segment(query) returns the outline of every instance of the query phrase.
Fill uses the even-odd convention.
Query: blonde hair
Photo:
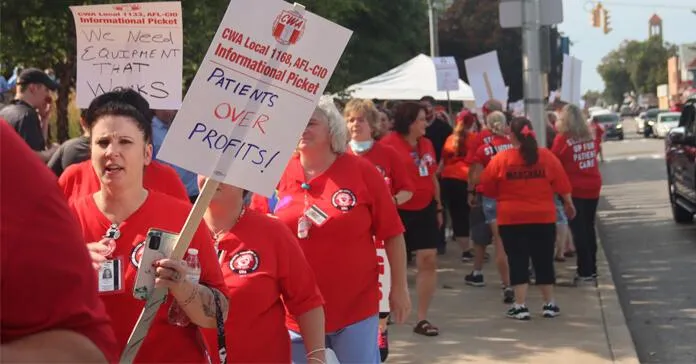
[[[345,153],[349,139],[348,130],[345,123],[332,98],[330,95],[322,95],[315,109],[326,117],[329,130],[329,134],[331,138],[331,150],[335,153],[340,154]]]
[[[366,120],[371,129],[371,136],[375,139],[380,133],[381,129],[379,125],[379,112],[373,102],[367,99],[351,99],[344,107],[343,113],[346,123],[351,113],[357,113],[362,115]]]
[[[494,111],[487,115],[486,120],[486,125],[489,130],[495,134],[500,135],[505,135],[505,130],[507,118],[506,118],[505,114],[500,111]]]
[[[567,104],[562,110],[559,118],[557,122],[557,129],[559,133],[570,139],[581,141],[588,140],[592,140],[592,134],[581,110],[579,107],[573,104]]]

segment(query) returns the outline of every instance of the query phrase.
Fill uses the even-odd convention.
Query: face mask
[[[369,150],[373,146],[374,142],[374,140],[362,141],[357,141],[351,140],[349,143],[350,148],[355,152],[358,153],[363,153]]]

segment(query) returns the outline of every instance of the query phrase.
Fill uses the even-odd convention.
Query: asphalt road
[[[599,217],[598,228],[601,241],[610,264],[623,310],[641,362],[646,363],[696,363],[696,224],[684,226],[675,224],[672,219],[667,190],[663,140],[645,139],[636,135],[633,122],[625,123],[625,141],[608,141],[603,145],[605,162],[601,166],[604,184],[598,212]]]

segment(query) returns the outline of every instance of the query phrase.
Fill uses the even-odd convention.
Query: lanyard
[[[304,195],[304,208],[302,214],[298,219],[297,236],[300,239],[304,239],[308,237],[309,230],[312,224],[306,214],[309,209],[309,199],[308,192],[311,187],[308,183],[302,181],[301,185]]]

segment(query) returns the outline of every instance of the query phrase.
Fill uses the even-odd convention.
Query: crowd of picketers
[[[409,260],[416,268],[414,333],[432,337],[441,333],[427,315],[436,289],[438,252],[444,252],[447,226],[461,249],[462,262],[473,261],[473,270],[461,280],[473,286],[484,286],[482,268],[492,244],[508,318],[530,320],[527,293],[531,270],[542,295],[540,316],[551,319],[561,313],[553,293],[555,281],[554,261],[576,255],[578,284],[592,284],[597,276],[594,221],[602,181],[597,162],[598,134],[577,105],[556,103],[547,118],[548,145],[539,145],[532,123],[523,116],[512,117],[497,100],[488,100],[481,110],[461,110],[451,122],[430,97],[379,108],[372,100],[352,99],[341,105],[326,95],[317,104],[271,199],[222,183],[217,190],[183,260],[163,258],[152,263],[156,286],[170,291],[136,357],[136,362],[327,363],[335,356],[342,363],[376,363],[386,360],[388,320],[399,326],[412,314],[406,270]],[[96,97],[81,114],[82,136],[51,147],[45,132],[47,103],[56,81],[41,70],[29,68],[18,74],[15,99],[1,110],[2,204],[2,215],[3,277],[13,277],[13,285],[2,285],[4,359],[118,361],[145,303],[132,293],[149,229],[179,232],[206,178],[157,160],[157,153],[177,111],[150,109],[148,102],[134,90],[113,91]],[[383,249],[389,264],[391,290],[381,294],[378,283],[378,249]],[[380,294],[388,295],[389,309],[380,313]],[[49,335],[54,330],[71,335]]]

